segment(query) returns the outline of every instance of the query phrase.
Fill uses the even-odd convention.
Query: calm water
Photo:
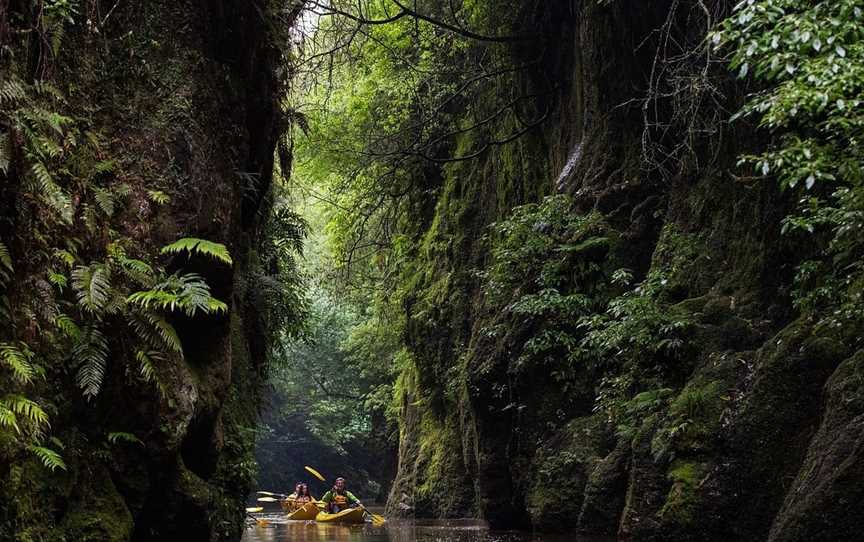
[[[282,513],[264,513],[256,516],[268,520],[265,525],[249,525],[241,542],[442,542],[605,542],[610,539],[582,538],[571,535],[542,535],[529,533],[490,531],[483,522],[472,520],[390,520],[382,527],[375,527],[370,524],[350,526],[319,524],[312,522],[287,521]]]

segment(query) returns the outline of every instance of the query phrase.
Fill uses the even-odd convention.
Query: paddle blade
[[[276,497],[281,497],[285,496],[284,494],[271,492],[267,491],[257,491],[256,493],[259,495],[269,496]]]
[[[385,518],[379,515],[375,514],[370,514],[373,524],[373,525],[377,526],[381,526],[385,524],[386,520]]]
[[[248,507],[245,509],[247,513],[256,513],[261,512],[265,509],[262,507]]]
[[[278,502],[279,499],[278,499],[271,497],[260,497],[256,499],[259,502],[266,502],[270,503],[274,502]]]
[[[304,466],[305,470],[321,481],[324,482],[326,481],[323,475],[321,474],[316,470],[309,466]]]

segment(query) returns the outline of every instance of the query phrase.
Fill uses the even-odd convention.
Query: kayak
[[[323,523],[338,523],[359,524],[364,522],[365,511],[361,508],[349,508],[337,513],[331,514],[323,511],[319,512],[315,518],[316,522]]]
[[[288,520],[315,520],[319,510],[315,502],[308,502],[301,507],[288,514]]]

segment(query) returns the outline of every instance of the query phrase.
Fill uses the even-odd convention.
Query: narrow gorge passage
[[[446,0],[0,0],[0,541],[310,541],[394,542],[807,541],[864,540],[864,346],[864,118],[864,0]],[[288,497],[303,483],[319,505]]]

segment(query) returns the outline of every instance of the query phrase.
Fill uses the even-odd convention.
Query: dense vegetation
[[[854,409],[834,412],[840,396],[857,405],[861,279],[861,2],[754,1],[665,3],[647,6],[618,1],[555,6],[540,2],[481,3],[313,2],[294,103],[305,124],[295,139],[294,190],[315,204],[331,260],[311,272],[324,286],[312,295],[327,301],[332,287],[364,310],[342,309],[351,330],[385,323],[386,334],[366,335],[365,362],[339,362],[356,376],[377,360],[395,368],[354,389],[367,400],[391,386],[399,425],[399,465],[389,509],[428,515],[482,515],[500,525],[566,526],[639,537],[692,536],[701,516],[711,537],[798,539],[814,533],[821,513],[844,519],[843,504],[831,509],[830,498],[845,490],[811,489],[835,474],[811,474],[815,464],[839,464],[843,447],[825,447],[832,434],[855,440]],[[796,497],[779,481],[740,491],[737,505],[722,497],[751,479],[783,478],[814,497]],[[359,346],[352,332],[339,332],[342,353]],[[841,519],[831,533],[854,533],[855,522]],[[305,364],[308,354],[296,351],[288,357]],[[579,513],[555,506],[564,497]]]
[[[231,539],[240,531],[242,502],[256,478],[260,489],[289,490],[310,463],[330,477],[344,474],[360,497],[387,499],[389,514],[486,517],[494,526],[576,530],[642,540],[830,540],[859,538],[864,525],[856,508],[864,494],[862,347],[864,272],[864,0],[543,1],[539,0],[370,0],[116,3],[93,0],[0,0],[0,538],[22,540]]]

